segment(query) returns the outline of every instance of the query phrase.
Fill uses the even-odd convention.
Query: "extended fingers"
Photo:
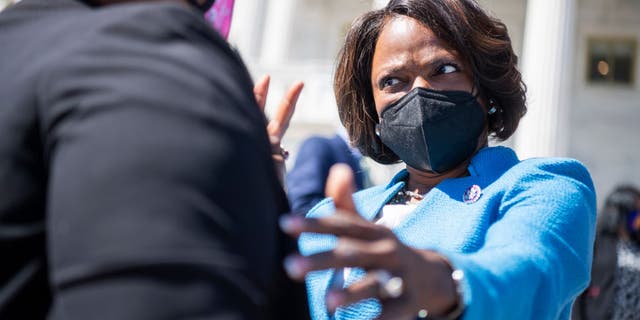
[[[308,272],[332,268],[361,267],[365,269],[378,269],[397,270],[401,264],[398,253],[396,242],[390,239],[385,239],[374,241],[368,241],[352,239],[341,239],[338,243],[335,249],[307,256],[292,255],[285,260],[285,267],[290,277],[302,281]]]
[[[331,290],[327,293],[326,300],[326,305],[329,312],[334,312],[337,307],[349,305],[368,298],[377,297],[380,291],[380,283],[375,274],[368,273],[364,278],[352,284],[347,288],[339,290]]]
[[[265,107],[266,103],[269,86],[270,80],[270,75],[264,75],[254,86],[254,95],[261,112],[264,112]]]
[[[338,307],[350,305],[369,298],[380,298],[383,305],[382,312],[378,319],[392,319],[394,320],[401,319],[414,320],[418,315],[425,317],[427,312],[426,309],[416,310],[407,304],[408,299],[402,296],[391,299],[384,299],[381,297],[382,285],[375,271],[368,273],[365,277],[344,289],[336,290],[330,290],[325,299],[326,305],[329,312],[334,312]]]
[[[296,104],[300,94],[305,84],[301,82],[295,82],[289,89],[279,105],[273,118],[269,123],[267,127],[268,134],[272,136],[282,137],[288,128],[291,119],[294,113]]]
[[[358,216],[338,210],[335,215],[319,218],[305,218],[298,215],[287,215],[282,217],[280,221],[280,226],[283,231],[292,236],[298,236],[304,232],[327,234],[331,234],[340,237],[347,237],[368,240],[373,240],[392,235],[390,230],[382,226],[369,222]]]

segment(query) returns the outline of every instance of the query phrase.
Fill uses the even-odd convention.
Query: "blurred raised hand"
[[[288,152],[282,148],[281,143],[284,136],[289,126],[292,117],[300,94],[304,86],[303,82],[298,81],[291,86],[282,99],[277,108],[272,119],[267,123],[267,131],[271,145],[272,153],[280,181],[284,186],[285,161],[288,156]],[[254,94],[260,110],[264,113],[266,104],[270,81],[270,75],[265,75],[254,85]]]

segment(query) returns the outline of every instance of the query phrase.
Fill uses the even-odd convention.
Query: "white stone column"
[[[262,35],[265,19],[266,0],[236,0],[235,3],[233,16],[229,38],[229,42],[236,47],[244,59],[248,62],[252,62],[258,58],[261,47],[263,34]]]
[[[571,103],[572,89],[571,83],[574,57],[574,41],[576,0],[527,0],[525,28],[521,70],[527,88],[528,112],[521,122],[515,140],[515,147],[521,159],[543,156],[565,156],[567,151],[569,127],[568,114]]]
[[[295,11],[296,4],[296,0],[268,0],[267,12],[264,29],[262,30],[263,38],[261,52],[260,63],[267,66],[277,65],[285,62],[287,56],[290,49],[291,32],[295,32],[293,25],[293,15]]]

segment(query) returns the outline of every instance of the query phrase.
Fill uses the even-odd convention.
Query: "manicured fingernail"
[[[333,311],[338,308],[338,307],[344,303],[343,301],[344,299],[343,295],[339,293],[330,291],[326,296],[326,304],[327,308],[329,311]]]
[[[281,229],[286,232],[296,232],[301,228],[302,224],[302,217],[298,217],[292,216],[288,215],[290,216],[282,216],[279,220],[279,224]]]
[[[296,279],[300,279],[304,278],[306,270],[306,266],[307,262],[305,258],[297,255],[292,255],[285,258],[284,263],[284,267],[288,275],[292,278]]]

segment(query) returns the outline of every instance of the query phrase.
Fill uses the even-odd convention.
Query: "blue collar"
[[[473,178],[481,177],[490,180],[497,178],[508,169],[519,162],[518,158],[513,150],[506,147],[498,146],[496,147],[486,147],[478,151],[472,159],[468,167],[468,171]],[[404,185],[409,174],[407,170],[403,169],[396,174],[387,185],[383,187],[385,191],[381,192],[380,187],[375,187],[359,192],[354,195],[354,199],[358,210],[366,220],[372,221],[383,206],[391,200]],[[460,178],[451,178],[443,181],[437,187],[446,182],[454,181]]]

